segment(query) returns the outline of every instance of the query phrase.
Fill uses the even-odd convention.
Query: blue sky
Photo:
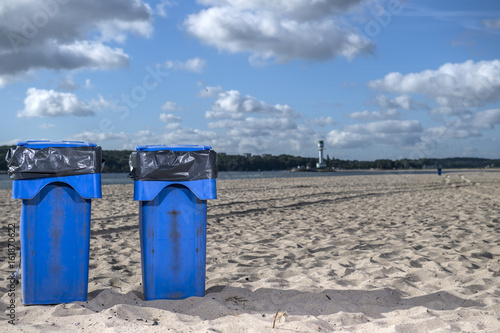
[[[500,5],[499,1],[335,0],[196,0],[191,1],[97,0],[21,0],[0,2],[0,98],[2,105],[0,144],[14,144],[18,141],[39,139],[92,141],[107,149],[131,149],[144,144],[190,144],[211,145],[217,152],[317,156],[317,140],[324,140],[329,157],[361,160],[468,156],[500,158]]]

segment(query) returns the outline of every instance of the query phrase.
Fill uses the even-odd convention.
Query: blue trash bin
[[[55,304],[87,300],[89,261],[90,224],[91,214],[91,198],[101,198],[101,148],[92,143],[69,141],[58,142],[42,141],[18,142],[18,147],[27,148],[45,158],[46,165],[53,167],[48,174],[39,169],[36,174],[30,174],[28,166],[25,170],[26,179],[13,180],[12,199],[22,199],[21,217],[20,222],[22,300],[24,304]],[[64,163],[73,157],[59,155],[62,150],[69,152],[68,148],[76,148],[76,158],[82,158],[87,170],[74,172],[89,172],[89,165],[95,165],[94,169],[96,173],[49,177],[53,175],[73,173],[66,168],[62,173],[56,170],[65,168]],[[89,147],[82,156],[78,147]],[[97,157],[95,161],[89,160],[92,156]],[[38,175],[44,178],[32,178]],[[30,167],[37,167],[35,163]]]
[[[440,175],[442,175],[442,169],[440,168],[437,169],[437,174]]]
[[[216,199],[216,186],[215,179],[217,175],[215,153],[207,146],[150,146],[138,146],[135,153],[149,152],[149,157],[145,157],[141,162],[148,163],[153,159],[156,166],[163,168],[165,172],[161,175],[156,175],[156,180],[136,180],[142,177],[134,177],[134,200],[139,201],[139,222],[143,289],[145,300],[164,299],[182,299],[193,296],[203,297],[205,293],[207,208],[207,199]],[[181,165],[186,162],[192,164],[192,170],[202,171],[208,165],[212,168],[210,176],[192,177],[188,171],[177,173],[168,168],[176,169],[170,163]],[[193,159],[190,152],[211,151],[211,161],[207,165],[208,157],[205,153],[201,159]],[[174,158],[167,161],[151,152],[176,154]]]

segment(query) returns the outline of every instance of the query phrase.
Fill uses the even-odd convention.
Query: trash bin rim
[[[80,195],[83,199],[95,199],[102,198],[101,179],[101,174],[85,174],[83,175],[79,175],[55,177],[30,179],[14,180],[12,187],[12,199],[33,199],[42,189],[51,184],[58,183],[62,183],[69,186]]]
[[[176,151],[190,151],[209,150],[213,147],[210,146],[202,145],[140,145],[136,147],[136,151],[161,151],[165,150]]]
[[[61,141],[39,140],[29,140],[25,141],[19,141],[16,146],[23,146],[29,148],[36,149],[40,149],[54,147],[95,147],[98,145],[90,142],[78,141],[71,141],[65,140]]]
[[[193,192],[199,200],[208,200],[217,199],[216,184],[215,179],[201,179],[203,180],[185,181],[165,181],[161,180],[149,181],[139,181],[141,180],[134,181],[134,201],[153,201],[164,188],[174,185],[181,185]]]

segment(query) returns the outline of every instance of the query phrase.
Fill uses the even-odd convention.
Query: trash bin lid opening
[[[28,148],[39,149],[51,147],[94,147],[98,146],[94,143],[79,141],[60,141],[40,140],[30,140],[26,141],[22,141],[18,142],[17,146],[23,146]]]
[[[209,150],[213,147],[210,146],[200,145],[139,145],[141,146],[137,146],[136,150],[139,151],[158,151],[162,150],[181,151],[190,151]]]

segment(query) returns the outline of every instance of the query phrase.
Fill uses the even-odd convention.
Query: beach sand
[[[219,199],[208,201],[206,296],[175,301],[169,300],[143,301],[137,203],[133,201],[133,185],[103,185],[103,199],[92,200],[92,223],[88,301],[50,306],[23,306],[21,300],[21,286],[17,285],[15,326],[8,324],[8,263],[0,261],[0,332],[322,332],[500,332],[500,172],[446,172],[442,176],[425,174],[287,178],[217,181]],[[15,221],[19,227],[20,200],[12,200],[10,190],[1,190],[0,195],[2,256],[6,256],[7,224]]]

